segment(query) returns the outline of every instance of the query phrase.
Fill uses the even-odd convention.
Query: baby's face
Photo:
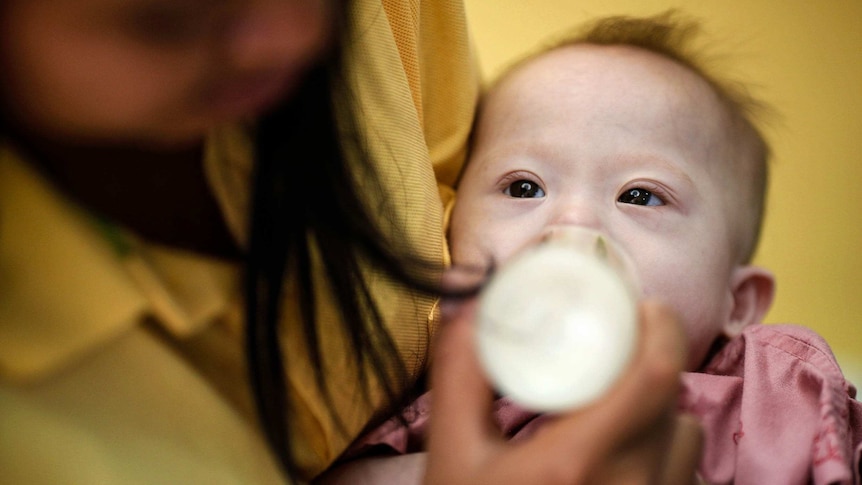
[[[492,91],[482,113],[472,156],[461,183],[450,230],[453,260],[456,264],[479,265],[505,262],[513,253],[555,228],[568,225],[585,226],[600,230],[619,243],[633,259],[645,296],[657,297],[673,305],[685,323],[690,341],[689,369],[698,366],[730,317],[732,309],[731,277],[738,259],[732,250],[735,237],[731,217],[735,190],[727,158],[733,155],[726,113],[708,85],[693,73],[667,59],[634,48],[581,45],[556,49],[519,68]]]

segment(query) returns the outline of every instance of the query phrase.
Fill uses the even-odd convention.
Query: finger
[[[429,473],[433,470],[448,470],[453,473],[464,465],[478,462],[487,451],[489,442],[502,441],[496,432],[491,417],[493,392],[482,372],[474,350],[474,329],[472,322],[476,304],[474,299],[444,309],[444,322],[439,333],[431,375],[432,390],[431,398],[434,411],[429,419]]]
[[[696,471],[701,460],[704,438],[702,427],[695,417],[691,415],[683,414],[676,417],[671,447],[668,451],[667,458],[660,483],[664,485],[690,485],[697,482]]]

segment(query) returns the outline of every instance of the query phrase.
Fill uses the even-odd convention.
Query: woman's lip
[[[224,117],[239,117],[257,114],[276,102],[292,90],[295,83],[295,77],[287,74],[270,74],[258,76],[248,76],[229,80],[220,83],[211,91],[212,95],[207,97],[206,103],[211,110]]]

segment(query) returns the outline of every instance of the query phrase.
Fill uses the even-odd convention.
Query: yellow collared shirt
[[[119,231],[126,249],[119,253],[101,223],[62,197],[26,163],[5,147],[0,152],[0,483],[282,483],[282,478],[252,416],[242,356],[239,266],[147,243]],[[349,65],[365,138],[396,207],[391,226],[421,257],[446,261],[443,193],[447,201],[463,159],[479,86],[460,1],[359,0],[354,6],[357,37],[350,43],[356,50]],[[336,408],[348,432],[338,431],[318,394],[301,342],[293,332],[295,315],[286,312],[282,341],[288,356],[288,384],[301,400],[294,425],[303,473],[310,479],[339,455],[382,403],[382,394],[372,391],[372,403],[364,405],[340,335],[324,335],[326,365]],[[243,242],[252,156],[249,141],[239,129],[223,128],[209,137],[205,165],[212,189],[237,240]],[[411,369],[422,370],[433,325],[433,300],[409,293],[371,270],[368,274],[387,324]],[[335,319],[326,297],[320,303],[321,319]]]

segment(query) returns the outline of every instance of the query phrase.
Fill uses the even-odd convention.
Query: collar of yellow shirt
[[[34,170],[6,148],[0,150],[0,380],[25,381],[48,375],[103,345],[141,321],[144,316],[150,315],[169,332],[179,338],[198,332],[228,307],[237,294],[238,269],[236,265],[184,252],[142,243],[132,235],[95,219],[59,194]]]

